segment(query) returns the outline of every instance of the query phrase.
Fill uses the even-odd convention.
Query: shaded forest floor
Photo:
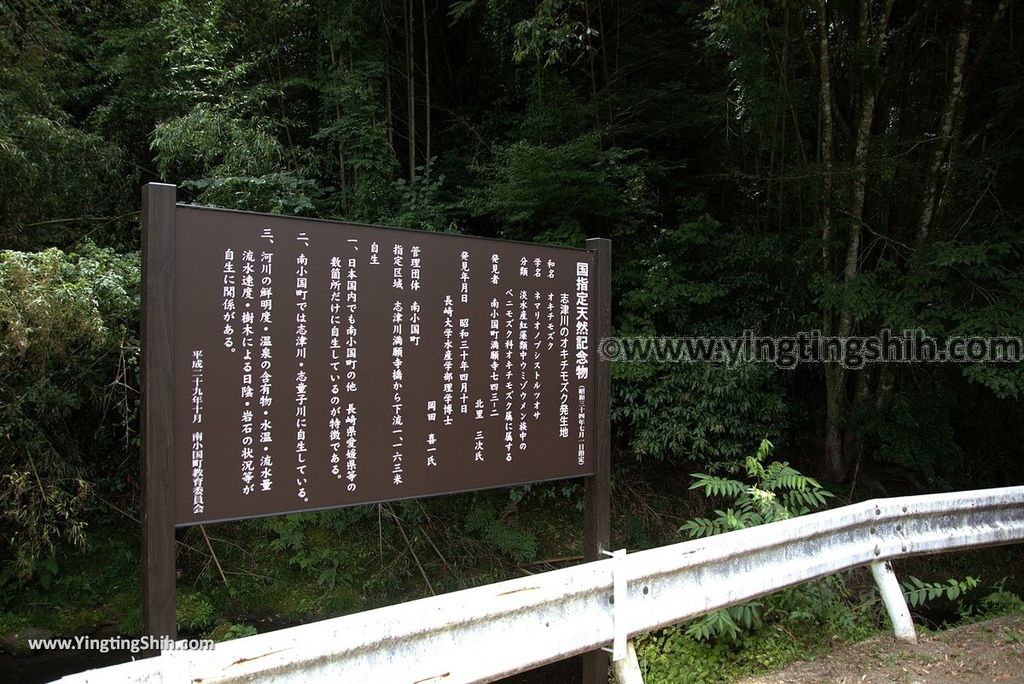
[[[829,683],[838,684],[900,682],[911,684],[946,684],[969,682],[1024,682],[1024,615],[1016,614],[921,636],[918,644],[906,644],[888,636],[878,636],[855,644],[843,645],[813,660],[797,662],[776,673],[743,680],[742,684],[808,684]]]

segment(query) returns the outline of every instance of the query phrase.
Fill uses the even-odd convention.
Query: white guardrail
[[[870,564],[899,637],[912,640],[915,634],[900,590],[886,560],[1024,540],[1024,486],[868,501],[763,526],[628,554],[617,552],[608,559],[217,644],[213,651],[165,651],[160,656],[71,675],[61,680],[70,684],[117,681],[218,683],[327,681],[424,684],[486,682],[615,643],[616,672],[629,663],[625,639],[843,570]]]

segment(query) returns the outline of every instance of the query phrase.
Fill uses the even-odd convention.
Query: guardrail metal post
[[[626,631],[627,593],[628,588],[625,572],[626,549],[621,549],[614,552],[605,551],[604,554],[611,557],[613,572],[613,606],[614,636],[612,649],[604,648],[605,653],[611,653],[611,667],[614,681],[618,684],[644,684],[635,648]]]
[[[917,634],[904,595],[897,579],[888,562],[871,563],[871,571],[877,585],[893,627],[895,635],[898,639],[912,643],[917,643]]]
[[[639,666],[638,659],[632,640],[627,643],[627,651],[626,656],[618,660],[613,660],[612,667],[614,677],[617,684],[644,684],[642,673]]]
[[[610,366],[596,349],[601,340],[610,335],[611,325],[611,241],[604,238],[587,239],[586,248],[595,252],[595,319],[593,323],[592,352],[595,358],[594,399],[595,424],[591,436],[595,466],[595,474],[586,478],[585,487],[584,529],[584,557],[586,562],[597,561],[610,545]],[[609,659],[607,652],[596,650],[583,655],[583,684],[607,684]]]

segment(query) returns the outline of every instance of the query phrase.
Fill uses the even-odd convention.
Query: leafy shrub
[[[302,215],[316,214],[314,202],[323,192],[316,181],[303,178],[288,172],[277,172],[256,176],[224,176],[185,181],[180,185],[184,189],[196,191],[199,202],[205,205],[275,214]]]
[[[466,517],[465,526],[466,532],[479,537],[486,544],[520,562],[529,562],[537,559],[537,538],[529,530],[511,520],[497,514],[490,500],[479,500],[470,510]]]
[[[981,614],[986,618],[995,617],[1003,614],[1024,612],[1024,600],[1017,594],[1005,588],[1006,577],[1004,577],[994,584],[991,589],[981,600]]]
[[[928,613],[941,628],[986,620],[1006,614],[1024,611],[1024,601],[1015,593],[1005,588],[1005,577],[988,587],[984,594],[979,597],[981,584],[978,578],[967,576],[962,580],[951,578],[945,581],[927,582],[911,575],[906,581],[901,582],[904,595],[910,607]],[[945,619],[936,618],[936,613],[943,615]]]
[[[778,241],[762,235],[754,237],[716,221],[699,198],[678,201],[678,224],[661,228],[648,238],[616,241],[616,259],[628,260],[628,267],[617,266],[616,334],[643,336],[735,336],[750,328],[767,335],[775,325],[787,329],[796,323],[772,320],[792,275],[780,270],[784,248]],[[615,363],[611,416],[629,450],[641,459],[685,464],[687,468],[715,472],[725,464],[743,463],[752,440],[764,435],[784,435],[790,430],[785,387],[776,368],[767,363],[749,363],[731,367],[717,363]],[[641,245],[635,254],[627,252],[633,244]]]
[[[281,552],[285,555],[288,564],[307,572],[319,587],[332,590],[340,583],[351,584],[357,567],[373,551],[369,545],[351,540],[353,527],[361,520],[369,516],[371,508],[365,507],[332,511],[316,512],[270,517],[256,523],[272,535],[267,546],[269,550]]]
[[[803,475],[784,462],[775,461],[766,466],[764,462],[774,445],[766,438],[761,443],[755,456],[747,458],[745,464],[746,475],[754,484],[723,477],[704,474],[694,474],[695,482],[691,485],[690,490],[702,490],[705,497],[724,497],[732,500],[733,505],[725,510],[715,510],[715,518],[697,518],[687,522],[679,529],[688,533],[691,538],[706,537],[721,533],[773,522],[805,514],[823,505],[832,494],[826,490],[813,478]]]
[[[733,504],[727,508],[716,510],[713,518],[695,518],[684,523],[679,530],[687,532],[690,538],[711,537],[720,533],[768,523],[804,514],[824,504],[831,494],[813,478],[801,474],[787,463],[777,461],[764,465],[773,446],[768,439],[762,439],[756,455],[749,457],[744,464],[745,474],[753,483],[712,475],[695,473],[690,489],[701,489],[704,496],[710,498],[727,498]],[[717,639],[736,640],[743,634],[759,629],[762,625],[763,604],[756,600],[712,612],[697,619],[686,630],[686,635],[698,640]],[[785,613],[794,612],[812,618],[816,615],[794,606],[794,610],[787,609],[787,603],[798,603],[799,594],[791,592],[785,595],[779,607]]]
[[[57,571],[55,557],[62,543],[84,544],[85,514],[94,482],[99,478],[124,479],[123,464],[103,455],[134,444],[133,429],[138,411],[134,377],[138,354],[137,323],[140,274],[137,255],[122,255],[86,243],[78,253],[51,249],[34,253],[0,251],[0,466],[0,515],[5,533],[0,542],[0,581],[23,581],[37,574],[44,582]]]
[[[927,601],[942,597],[954,602],[960,597],[976,587],[978,583],[977,579],[969,576],[962,580],[950,579],[945,582],[927,583],[912,575],[909,580],[901,583],[904,595],[909,605],[915,608],[923,606]]]
[[[862,612],[851,606],[850,593],[842,576],[834,575],[806,585],[790,588],[754,601],[716,611],[696,620],[640,637],[636,644],[645,682],[670,684],[726,682],[751,673],[776,669],[814,649],[826,649],[832,636],[847,638],[863,637],[868,631]],[[725,499],[728,503],[711,517],[690,520],[679,529],[694,537],[705,537],[801,515],[823,505],[831,495],[815,479],[802,475],[783,461],[766,462],[774,445],[765,438],[754,455],[747,458],[744,464],[745,481],[697,473],[691,487],[710,499]],[[803,629],[787,629],[787,623],[798,623]]]
[[[673,627],[639,637],[636,644],[641,671],[647,684],[707,684],[733,681],[749,673],[777,669],[807,653],[807,646],[792,635],[780,629],[768,629],[752,634],[737,642],[723,641],[711,643],[692,637],[683,627]]]
[[[221,642],[256,635],[258,632],[255,627],[246,624],[222,623],[209,632],[209,637],[217,642]]]
[[[690,490],[701,490],[706,498],[727,498],[733,505],[715,511],[714,517],[692,519],[679,529],[688,533],[691,538],[705,537],[773,522],[804,514],[824,504],[831,494],[812,478],[803,475],[784,462],[775,461],[764,464],[774,444],[764,438],[755,455],[746,458],[745,471],[750,483],[719,476],[695,474]],[[691,623],[686,631],[687,635],[698,640],[721,639],[734,640],[763,626],[763,605],[760,601],[747,603],[715,611]],[[799,593],[791,591],[774,600],[780,613],[814,619],[820,616],[802,606]]]
[[[177,597],[176,608],[176,618],[178,630],[190,632],[206,628],[213,622],[215,615],[214,608],[207,598],[197,593],[185,593]]]
[[[403,178],[397,179],[393,184],[394,193],[399,199],[399,205],[393,216],[382,217],[384,223],[405,228],[412,228],[435,231],[441,231],[453,226],[446,218],[444,206],[440,200],[441,191],[445,181],[445,175],[436,172],[436,158],[432,158],[424,165],[417,167],[417,176],[410,182]]]

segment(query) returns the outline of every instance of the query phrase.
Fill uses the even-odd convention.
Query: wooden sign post
[[[176,636],[175,579],[175,553],[173,489],[174,410],[173,341],[176,186],[152,183],[143,189],[142,282],[141,319],[142,337],[141,437],[142,443],[142,532],[143,626],[145,635],[156,638]]]

